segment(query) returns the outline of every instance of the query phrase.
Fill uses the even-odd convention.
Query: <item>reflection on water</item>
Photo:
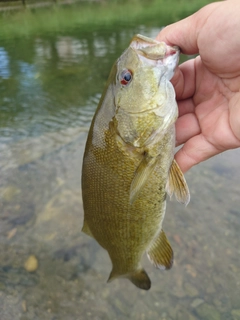
[[[152,289],[147,293],[134,288],[126,279],[106,284],[111,267],[107,254],[91,239],[80,232],[83,216],[80,182],[82,157],[88,128],[112,64],[126,46],[133,34],[137,32],[154,37],[159,29],[148,28],[142,25],[135,28],[82,34],[81,30],[75,30],[71,34],[7,41],[1,44],[0,53],[0,218],[0,319],[131,319],[186,320],[207,319],[211,320],[240,319],[240,250],[239,160],[240,151],[236,150],[219,156],[191,170],[186,176],[192,195],[191,202],[186,209],[174,201],[169,201],[165,222],[165,230],[175,252],[175,264],[170,272],[160,272],[144,261],[148,273],[152,280]],[[28,272],[23,266],[30,255],[35,255],[39,264],[36,271]]]

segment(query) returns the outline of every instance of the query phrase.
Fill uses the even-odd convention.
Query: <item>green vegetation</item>
[[[145,21],[154,19],[158,21],[160,26],[180,19],[190,14],[198,9],[202,6],[210,2],[206,0],[192,1],[194,0],[154,0],[110,1],[99,2],[88,2],[76,3],[71,5],[55,5],[45,8],[32,9],[28,8],[16,11],[3,11],[0,15],[0,38],[18,37],[42,34],[48,32],[59,32],[68,30],[80,25],[86,30],[92,30],[100,25],[107,26],[120,23],[144,23]]]

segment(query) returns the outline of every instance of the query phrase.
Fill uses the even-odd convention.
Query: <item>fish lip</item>
[[[180,54],[180,48],[177,46],[170,46],[166,44],[167,48],[166,57],[176,54]]]
[[[174,48],[166,45],[167,46],[166,51],[163,56],[162,54],[152,56],[146,53],[147,52],[143,50],[145,49],[136,49],[137,54],[142,56],[150,60],[157,61],[165,59],[171,56],[172,56],[176,55],[180,53],[180,50]]]
[[[180,48],[176,46],[171,46],[162,41],[161,42],[141,35],[137,34],[132,39],[130,46],[137,54],[151,60],[162,60],[170,56],[179,55],[180,53]]]

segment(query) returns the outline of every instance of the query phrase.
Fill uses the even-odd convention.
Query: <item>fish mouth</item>
[[[135,52],[139,59],[144,65],[148,65],[161,71],[161,76],[163,76],[169,81],[173,76],[177,65],[179,60],[180,51],[179,47],[175,46],[169,46],[164,42],[160,42],[156,40],[137,34],[133,38],[130,44],[130,48]],[[159,85],[160,83],[161,77],[159,79]]]
[[[180,49],[176,46],[170,46],[168,45],[164,42],[160,42],[156,40],[138,34],[133,37],[133,38],[130,45],[137,53],[139,55],[151,60],[162,60],[170,56],[179,55],[180,51]]]

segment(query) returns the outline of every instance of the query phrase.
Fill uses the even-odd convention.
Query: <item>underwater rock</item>
[[[215,308],[215,307],[206,303],[204,303],[200,305],[200,306],[196,308],[196,312],[200,319],[215,320],[220,320],[221,318],[220,314]]]
[[[191,283],[188,282],[184,284],[184,288],[186,293],[187,293],[187,296],[192,298],[198,296],[199,292],[198,291]]]
[[[233,318],[233,320],[240,320],[240,309],[234,309],[236,310],[232,310],[231,313],[231,314]]]
[[[29,272],[33,272],[37,270],[38,266],[38,262],[37,258],[33,255],[30,255],[26,261],[25,262],[24,266],[25,270]]]

